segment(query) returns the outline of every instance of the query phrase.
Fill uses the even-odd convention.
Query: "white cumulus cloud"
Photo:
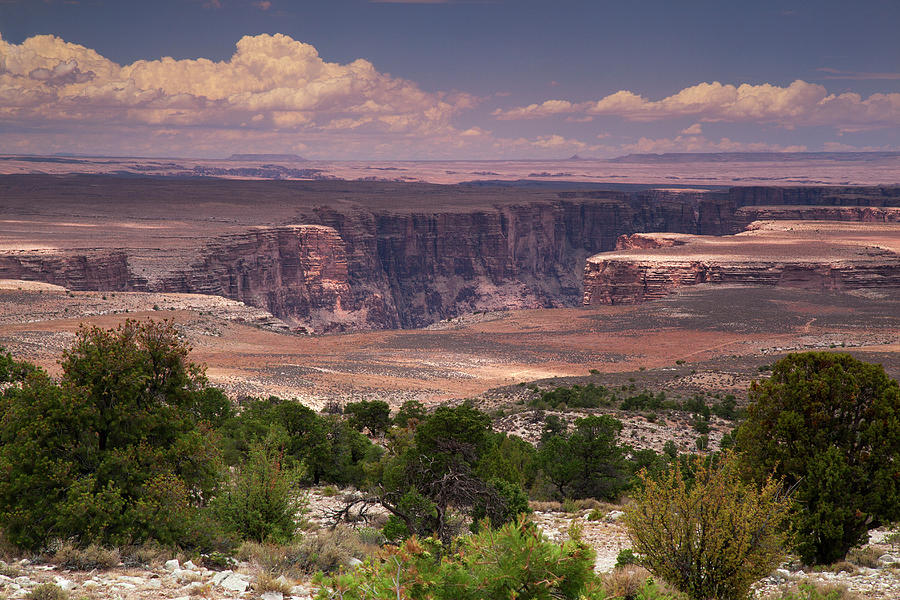
[[[672,95],[655,101],[626,90],[622,90],[598,100],[578,103],[565,100],[548,100],[542,103],[508,109],[496,109],[493,116],[504,120],[531,119],[563,114],[576,114],[588,116],[605,115],[617,116],[634,121],[652,121],[680,117],[693,117],[702,122],[747,122],[772,123],[786,127],[825,125],[848,131],[900,125],[900,93],[875,93],[866,98],[854,93],[830,94],[824,86],[798,80],[785,87],[768,84],[742,84],[702,83],[683,89]]]
[[[428,133],[448,128],[451,116],[476,102],[468,95],[425,92],[415,83],[379,72],[371,62],[361,59],[345,64],[324,61],[313,46],[280,34],[242,37],[231,59],[219,62],[202,58],[179,60],[168,57],[119,65],[91,49],[48,35],[34,36],[17,45],[0,39],[0,122],[47,127],[53,124],[120,126],[186,127],[275,129],[302,132],[339,128],[398,133]]]

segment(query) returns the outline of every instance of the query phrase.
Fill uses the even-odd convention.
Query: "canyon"
[[[725,189],[652,189],[609,191],[565,188],[332,181],[254,181],[66,175],[12,175],[0,177],[0,278],[46,282],[74,290],[196,293],[223,296],[270,312],[296,331],[321,332],[416,328],[464,314],[494,310],[571,307],[599,299],[592,273],[584,283],[586,259],[615,248],[620,236],[643,232],[681,233],[698,236],[734,235],[754,222],[767,219],[806,219],[891,224],[900,219],[900,187],[745,187]],[[897,265],[888,261],[889,281],[896,279]],[[728,282],[741,282],[736,274]]]

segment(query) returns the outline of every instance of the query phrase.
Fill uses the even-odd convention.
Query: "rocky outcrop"
[[[0,277],[7,279],[15,279],[44,282],[63,286],[75,290],[144,291],[147,283],[132,273],[128,265],[128,254],[124,251],[92,250],[77,252],[70,252],[48,249],[9,251],[0,255]]]
[[[639,234],[620,238],[616,251],[595,255],[587,260],[584,272],[584,305],[634,304],[661,298],[680,287],[705,283],[799,288],[820,292],[871,290],[896,293],[900,286],[900,224],[865,225],[849,224],[842,226],[817,221],[785,222],[754,223],[748,231],[740,235],[715,238],[699,236],[663,234]]]

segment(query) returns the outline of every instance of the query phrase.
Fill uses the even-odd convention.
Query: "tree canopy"
[[[844,557],[849,549],[865,540],[868,529],[900,518],[900,386],[888,377],[882,366],[862,362],[847,354],[811,352],[789,355],[775,364],[770,379],[752,383],[747,419],[738,430],[737,443],[748,472],[760,482],[772,471],[793,489],[796,506],[793,522],[798,553],[808,563],[831,563]]]
[[[0,522],[12,543],[36,550],[51,538],[73,538],[86,542],[117,543],[152,538],[170,542],[185,538],[185,529],[198,526],[193,510],[213,494],[218,478],[218,451],[207,421],[218,417],[228,400],[209,389],[200,368],[186,360],[188,350],[171,324],[129,321],[115,330],[80,329],[73,347],[62,356],[62,377],[58,384],[41,371],[30,371],[20,387],[8,390],[3,398],[0,425]]]

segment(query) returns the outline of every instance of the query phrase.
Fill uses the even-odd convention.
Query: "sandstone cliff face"
[[[155,291],[200,293],[223,296],[242,301],[247,304],[265,308],[291,325],[318,331],[328,331],[365,325],[365,316],[353,300],[349,284],[346,249],[343,241],[333,228],[314,225],[301,225],[269,228],[257,228],[246,233],[219,238],[202,249],[201,256],[186,268],[163,276],[154,286]]]
[[[142,291],[146,289],[145,282],[129,270],[127,252],[99,250],[75,253],[44,249],[31,251],[17,251],[0,254],[0,278],[39,281],[63,286],[75,290]]]
[[[217,294],[268,310],[297,329],[325,331],[418,327],[474,310],[571,306],[581,303],[635,301],[652,298],[677,285],[720,278],[740,279],[734,269],[725,274],[695,260],[660,272],[655,266],[632,263],[584,264],[587,257],[617,248],[621,250],[682,245],[680,236],[618,236],[649,231],[715,236],[738,232],[756,218],[808,218],[896,223],[900,214],[900,191],[821,188],[784,189],[741,188],[720,192],[677,191],[520,193],[503,191],[503,202],[455,205],[453,188],[423,191],[444,195],[433,209],[391,209],[383,199],[371,207],[353,191],[348,200],[300,207],[268,225],[249,226],[233,234],[198,235],[192,247],[160,248],[154,240],[115,250],[0,251],[0,277],[44,281],[81,290],[133,290]],[[768,266],[748,267],[747,282],[773,280]],[[777,278],[812,280],[814,275],[792,276],[790,269]],[[593,284],[601,279],[610,283],[605,287]],[[225,219],[212,213],[205,219]]]
[[[890,293],[900,292],[900,225],[893,223],[875,225],[837,226],[830,222],[809,221],[755,222],[744,234],[717,238],[687,235],[657,234],[637,234],[620,238],[615,252],[602,253],[587,259],[584,274],[583,305],[634,304],[662,298],[680,287],[705,283],[789,287],[821,292],[872,290]]]
[[[821,292],[841,292],[853,290],[900,290],[900,263],[875,261],[864,264],[833,263],[811,264],[783,262],[773,263],[759,261],[740,264],[705,261],[639,262],[610,261],[597,263],[586,263],[583,305],[636,304],[663,298],[680,287],[705,283],[784,287]]]

